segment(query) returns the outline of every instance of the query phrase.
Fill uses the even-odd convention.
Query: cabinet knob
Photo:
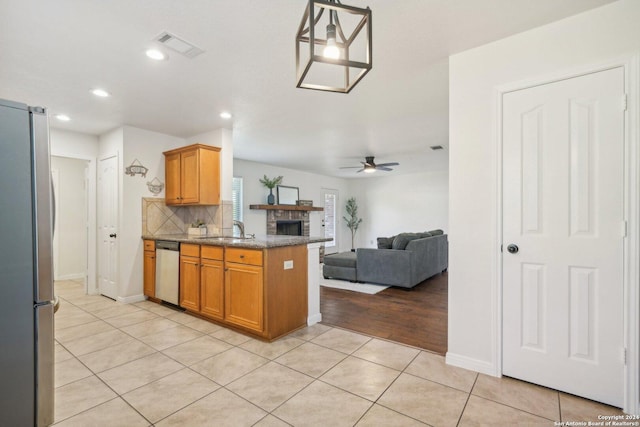
[[[240,255],[241,260],[242,259],[246,257],[244,255]]]

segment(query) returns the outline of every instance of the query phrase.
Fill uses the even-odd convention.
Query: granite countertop
[[[254,238],[220,237],[211,236],[203,237],[190,236],[186,234],[170,234],[168,235],[143,235],[141,239],[154,240],[161,240],[174,241],[184,243],[219,246],[237,247],[259,249],[278,247],[302,245],[321,242],[331,241],[333,239],[321,237],[294,236],[276,235],[259,235]]]

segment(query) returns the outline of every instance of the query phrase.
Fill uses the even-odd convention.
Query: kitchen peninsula
[[[143,235],[144,245],[144,294],[153,301],[160,302],[155,293],[156,241],[179,242],[179,306],[190,313],[214,322],[272,341],[297,329],[320,321],[319,302],[319,250],[321,243],[331,239],[316,237],[271,235],[248,238],[190,236],[185,234]]]

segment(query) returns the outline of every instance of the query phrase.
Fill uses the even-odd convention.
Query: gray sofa
[[[425,233],[403,233],[391,238],[378,238],[378,249],[360,248],[356,250],[357,266],[357,280],[363,282],[410,288],[435,275],[445,271],[448,267],[448,246],[447,235],[440,230],[435,230]]]

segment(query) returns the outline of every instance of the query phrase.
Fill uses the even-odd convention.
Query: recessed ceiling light
[[[110,93],[105,90],[98,88],[94,89],[92,91],[93,94],[99,97],[109,97],[110,95]]]
[[[156,49],[149,49],[145,51],[146,55],[146,56],[152,59],[159,61],[164,60],[168,58],[164,53]]]
[[[66,115],[62,114],[59,114],[55,116],[57,120],[62,121],[70,121],[70,117]]]
[[[230,119],[232,117],[231,113],[225,111],[225,112],[220,113],[220,117],[224,119]]]

